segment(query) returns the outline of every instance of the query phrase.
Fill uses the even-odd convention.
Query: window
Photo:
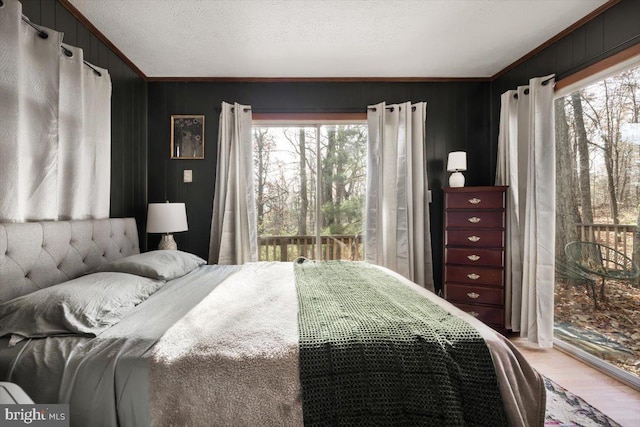
[[[252,130],[254,149],[254,181],[259,241],[259,260],[291,261],[299,256],[324,260],[339,259],[360,260],[363,256],[362,236],[363,232],[366,176],[366,153],[367,125],[360,122],[284,124],[255,123]]]
[[[583,247],[601,248],[590,243],[600,244],[636,263],[640,262],[638,228],[640,220],[640,65],[590,84],[556,100],[557,194],[556,246],[555,337],[589,355],[600,365],[610,364],[606,369],[622,379],[640,385],[640,335],[637,328],[640,323],[640,279],[622,280],[618,278],[589,273],[583,269],[576,269],[571,249],[565,250],[566,244],[576,241],[589,243]],[[587,262],[595,270],[603,268],[597,256],[589,256]],[[620,268],[605,260],[605,268]],[[600,295],[603,276],[604,280],[604,299]],[[580,256],[589,255],[586,250]]]

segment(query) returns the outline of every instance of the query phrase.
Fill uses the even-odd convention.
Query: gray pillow
[[[141,303],[162,286],[165,282],[122,273],[94,273],[36,291],[0,304],[0,336],[15,334],[25,337],[34,338],[58,335],[81,334],[95,336],[118,322],[137,305]]]
[[[103,266],[99,267],[97,271],[109,271],[133,274],[154,279],[165,280],[171,280],[183,276],[207,262],[203,259],[190,253],[174,250],[157,250],[129,256],[111,262]]]

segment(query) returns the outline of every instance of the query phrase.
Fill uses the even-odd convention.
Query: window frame
[[[555,86],[554,101],[559,98],[564,97],[570,94],[594,83],[626,70],[640,65],[640,43],[635,45],[570,75],[556,82]]]

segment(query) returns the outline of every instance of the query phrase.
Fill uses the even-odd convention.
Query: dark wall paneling
[[[55,30],[64,32],[64,37],[63,41],[68,44],[78,46],[77,41],[77,29],[78,23],[71,13],[64,8],[57,4],[56,3],[55,14],[56,26]],[[59,28],[64,28],[64,30],[60,30]]]
[[[533,57],[491,82],[491,106],[490,149],[493,153],[497,153],[497,142],[499,125],[500,97],[503,92],[515,88],[519,85],[527,85],[530,78],[556,73],[557,81],[626,49],[640,42],[640,0],[623,0],[557,41]],[[490,175],[495,176],[495,158],[490,164]]]
[[[90,58],[87,60],[92,63],[96,63],[99,62],[100,41],[99,41],[97,37],[91,33],[90,34],[90,47],[91,45],[90,54]]]
[[[123,140],[124,130],[124,118],[123,114],[125,85],[122,64],[118,57],[109,50],[108,59],[108,66],[109,72],[113,81],[118,81],[119,85],[113,85],[112,92],[112,112],[111,138],[112,144],[111,159],[112,165],[118,165],[118,167],[112,167],[111,176],[111,215],[117,217],[122,216],[124,211],[124,194],[116,189],[123,188],[124,182],[124,170],[126,166],[124,162],[124,155],[125,145]]]
[[[77,27],[77,41],[75,46],[82,48],[83,50],[84,59],[88,61],[91,56],[91,40],[90,36],[91,34],[89,30],[85,26],[78,24]]]
[[[146,249],[146,237],[143,231],[146,214],[147,150],[146,146],[147,124],[147,99],[146,82],[141,78],[90,31],[59,3],[52,0],[22,0],[24,14],[35,24],[44,26],[64,33],[64,43],[83,48],[85,60],[110,71],[112,83],[112,103],[111,202],[111,217],[135,216],[139,225],[141,249]]]
[[[448,152],[462,149],[469,153],[468,185],[486,185],[492,183],[482,162],[490,155],[485,152],[490,144],[488,140],[488,114],[489,82],[430,82],[426,83],[380,82],[152,82],[148,84],[148,126],[149,148],[148,154],[149,202],[160,202],[167,200],[186,203],[190,231],[176,234],[175,238],[180,248],[207,258],[213,197],[215,182],[218,126],[221,101],[250,104],[254,112],[267,113],[298,112],[364,112],[367,106],[384,101],[388,103],[427,101],[426,142],[429,182],[433,195],[431,208],[432,230],[436,283],[441,283],[442,239],[442,186],[449,186],[445,163]],[[170,118],[171,114],[205,114],[205,160],[170,160]],[[184,169],[193,170],[193,183],[186,184],[181,181]],[[150,235],[147,242],[150,248],[157,246],[160,236]]]

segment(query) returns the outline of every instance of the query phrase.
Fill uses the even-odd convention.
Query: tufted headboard
[[[117,218],[112,219],[19,223],[8,223],[0,224],[0,303],[25,294],[83,275],[108,262],[126,256],[139,253],[139,243],[135,218]]]

